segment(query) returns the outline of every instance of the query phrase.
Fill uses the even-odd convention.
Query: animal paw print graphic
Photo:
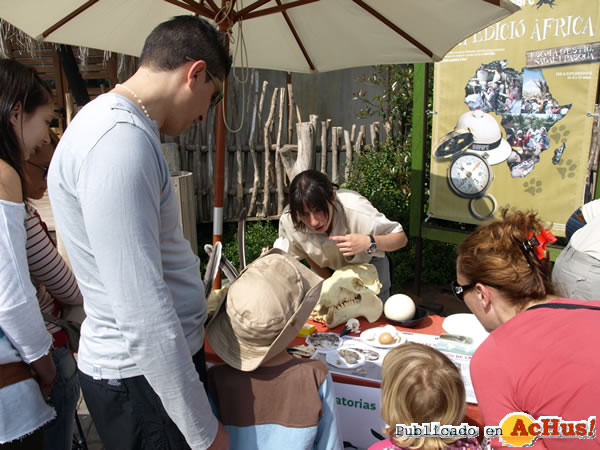
[[[552,162],[555,166],[559,164],[561,160],[566,147],[566,143],[564,142],[563,141],[562,145],[554,150],[554,154],[552,158]]]
[[[554,143],[558,145],[561,142],[565,141],[568,136],[570,133],[566,126],[564,125],[559,125],[561,126],[556,126],[552,127],[552,131],[550,134],[550,138]]]
[[[563,160],[559,162],[557,170],[562,179],[569,178],[574,178],[576,175],[577,164],[571,159],[565,160],[567,161]]]
[[[528,193],[533,196],[542,192],[542,181],[534,178],[532,178],[532,179],[523,183],[524,190]]]

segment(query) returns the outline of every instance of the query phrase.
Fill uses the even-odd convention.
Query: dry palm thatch
[[[9,50],[8,41],[14,42],[13,48],[17,48],[20,54],[30,56],[35,58],[40,56],[40,49],[44,43],[33,38],[4,20],[0,19],[0,58],[8,58],[12,56]],[[126,79],[134,73],[136,66],[136,59],[130,56],[121,54],[117,54],[117,78],[121,81]],[[75,53],[82,71],[86,69],[89,53],[89,49],[85,47],[79,47]],[[104,51],[104,63],[106,64],[112,55],[111,51]]]

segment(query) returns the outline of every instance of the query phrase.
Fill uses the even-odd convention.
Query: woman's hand
[[[370,246],[371,242],[369,235],[359,234],[348,234],[343,236],[330,236],[328,240],[336,241],[336,245],[344,257],[350,257],[362,253],[366,253]]]

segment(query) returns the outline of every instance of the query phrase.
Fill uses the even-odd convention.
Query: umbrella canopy
[[[220,30],[229,32],[242,50],[235,52],[234,66],[301,72],[322,72],[365,65],[433,62],[441,60],[446,53],[462,40],[517,11],[518,7],[509,0],[246,0],[92,0],[1,0],[0,17],[37,40],[105,50],[136,56],[141,54],[144,41],[154,27],[174,16],[188,13],[205,17],[218,24]],[[223,217],[224,187],[225,126],[222,112],[227,99],[219,104],[217,112],[215,168],[214,173],[214,242],[221,241]]]
[[[250,1],[234,0],[57,0],[50,1],[27,0],[3,0],[0,6],[0,17],[34,38],[40,40],[112,51],[139,57],[145,39],[156,25],[176,15],[195,14],[208,18],[220,24],[220,28],[230,30],[234,38],[246,44],[247,59],[243,66],[298,72],[321,72],[359,66],[379,64],[415,63],[438,61],[455,45],[474,33],[520,9],[508,0],[254,0]],[[233,65],[241,67],[243,51],[238,51]]]

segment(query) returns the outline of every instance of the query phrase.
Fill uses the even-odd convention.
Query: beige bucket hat
[[[230,286],[226,297],[217,308],[213,317],[207,327],[207,342],[222,360],[230,366],[242,371],[252,371],[263,363],[284,350],[297,335],[319,299],[323,279],[290,255],[278,249],[273,249],[249,265]]]

